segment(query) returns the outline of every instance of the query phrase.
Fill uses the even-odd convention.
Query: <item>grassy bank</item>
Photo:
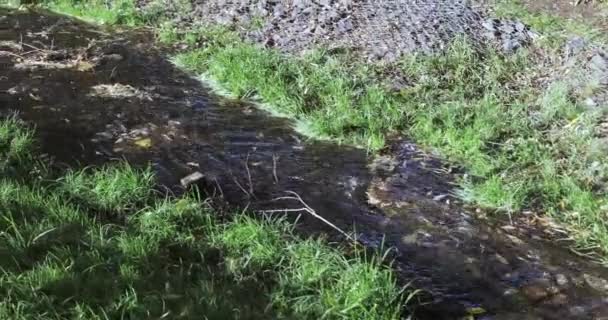
[[[461,182],[460,196],[467,201],[508,214],[529,210],[535,213],[550,215],[566,227],[578,250],[595,253],[605,262],[608,255],[608,225],[605,218],[607,200],[605,183],[608,166],[605,147],[596,129],[604,116],[601,108],[589,109],[580,105],[572,97],[567,83],[556,83],[540,88],[536,81],[545,71],[539,68],[545,58],[534,51],[521,50],[513,56],[504,56],[489,49],[483,52],[474,51],[461,39],[444,53],[432,56],[411,56],[392,66],[363,64],[346,54],[330,53],[320,50],[301,56],[289,56],[242,41],[230,31],[213,27],[185,30],[163,20],[161,6],[152,6],[149,12],[139,12],[125,0],[87,6],[71,0],[46,1],[51,8],[89,18],[111,16],[106,22],[113,23],[123,20],[154,25],[161,41],[170,43],[181,42],[189,44],[189,49],[174,58],[184,68],[217,82],[235,96],[259,99],[274,111],[295,119],[300,130],[313,137],[334,139],[339,142],[360,145],[372,151],[381,150],[390,134],[407,135],[426,148],[437,150],[449,160],[461,164],[469,173]],[[555,52],[569,32],[591,29],[546,15],[528,13],[514,1],[502,1],[497,10],[501,15],[520,17],[544,33],[541,44],[547,53]],[[408,84],[392,91],[386,83],[391,74],[401,74]],[[126,12],[130,18],[117,18]],[[190,10],[186,5],[175,10]]]
[[[210,319],[400,319],[403,315],[404,295],[389,270],[376,259],[355,253],[350,259],[320,239],[302,239],[293,234],[293,226],[280,219],[252,219],[242,213],[222,222],[210,204],[192,194],[177,198],[165,196],[154,190],[154,176],[149,170],[133,168],[123,162],[104,167],[62,172],[47,168],[35,160],[35,133],[14,117],[0,121],[0,295],[0,319],[11,319]]]

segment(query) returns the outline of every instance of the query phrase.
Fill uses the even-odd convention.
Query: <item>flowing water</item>
[[[296,192],[311,209],[343,230],[354,231],[361,242],[371,247],[392,247],[396,270],[404,282],[414,280],[413,284],[429,293],[422,296],[429,302],[417,309],[417,317],[432,319],[457,319],[476,312],[476,319],[602,319],[608,317],[608,271],[570,252],[553,237],[519,223],[510,224],[473,214],[452,197],[452,172],[438,160],[418,150],[414,144],[404,140],[395,140],[392,147],[374,159],[363,150],[327,142],[308,140],[294,131],[289,120],[272,117],[250,104],[217,97],[203,84],[173,66],[162,51],[154,47],[151,35],[104,31],[64,17],[42,12],[19,12],[1,9],[0,17],[0,112],[4,114],[17,110],[22,118],[35,124],[40,135],[43,151],[51,156],[57,165],[97,164],[121,158],[140,164],[151,163],[162,183],[173,190],[180,190],[180,179],[194,172],[201,172],[205,176],[196,182],[202,189],[236,207],[248,206],[253,211],[303,208],[305,204],[287,197],[289,191]],[[306,212],[288,211],[292,218],[301,213],[300,226],[303,233],[326,233],[340,240],[340,235],[326,224]]]

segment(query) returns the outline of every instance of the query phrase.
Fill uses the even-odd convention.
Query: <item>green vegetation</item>
[[[296,120],[300,129],[313,137],[333,139],[340,142],[361,145],[372,151],[383,148],[387,136],[395,133],[410,136],[422,145],[437,150],[450,160],[462,164],[469,173],[462,181],[460,195],[467,201],[512,214],[525,210],[550,215],[566,227],[579,250],[598,253],[603,262],[608,262],[608,226],[605,215],[607,206],[606,177],[608,162],[604,145],[597,129],[604,115],[600,108],[590,109],[582,107],[571,95],[566,84],[554,83],[547,87],[539,87],[534,80],[542,74],[542,60],[548,57],[524,50],[512,56],[504,56],[489,49],[482,52],[475,51],[460,39],[445,53],[429,56],[411,56],[396,65],[364,65],[346,54],[331,53],[320,50],[301,56],[289,56],[242,41],[229,31],[206,28],[183,30],[162,19],[162,14],[134,13],[139,20],[153,22],[163,42],[189,42],[191,49],[176,56],[175,61],[183,67],[213,80],[238,97],[255,97],[275,111]],[[499,1],[496,11],[499,15],[520,18],[542,33],[541,46],[549,55],[556,50],[570,33],[581,34],[602,42],[604,38],[588,26],[548,15],[530,13],[516,0]],[[385,74],[403,74],[410,84],[397,92],[386,89]],[[77,1],[49,1],[51,8],[65,11],[59,4]],[[96,12],[92,9],[86,13],[78,13],[85,16]]]
[[[512,19],[517,19],[525,23],[541,35],[539,42],[541,45],[549,47],[553,49],[558,49],[572,36],[577,35],[591,40],[608,41],[608,37],[599,29],[589,24],[583,19],[573,20],[575,19],[566,19],[546,13],[538,12],[533,13],[527,10],[521,0],[496,0],[494,11],[497,16]]]
[[[114,0],[110,1],[104,0],[89,0],[85,1],[75,0],[52,0],[50,1],[40,1],[54,10],[65,14],[74,16],[93,23],[113,25],[120,24],[134,26],[143,23],[144,21],[137,11],[133,0]]]
[[[15,117],[0,121],[0,158],[3,170],[22,174],[6,175],[0,180],[0,296],[0,319],[201,319],[375,319],[398,319],[403,315],[405,299],[391,271],[378,260],[357,251],[348,259],[339,249],[331,248],[323,239],[302,239],[293,234],[293,226],[282,219],[268,217],[260,220],[241,214],[226,222],[220,221],[211,205],[193,194],[177,198],[165,197],[153,191],[154,178],[149,169],[137,169],[123,163],[66,172],[59,180],[40,175],[34,160],[34,133]]]

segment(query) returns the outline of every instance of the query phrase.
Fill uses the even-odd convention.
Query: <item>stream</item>
[[[373,157],[361,149],[308,139],[294,131],[290,120],[273,117],[251,104],[218,96],[202,83],[171,64],[162,49],[155,46],[152,34],[133,31],[109,31],[51,13],[0,9],[0,115],[18,111],[20,117],[36,125],[43,152],[52,157],[56,165],[80,165],[101,164],[113,159],[124,159],[137,164],[151,164],[161,183],[173,190],[181,190],[180,179],[198,171],[204,176],[195,183],[207,193],[224,200],[232,206],[257,211],[287,210],[292,219],[299,215],[299,229],[306,234],[327,234],[340,241],[341,235],[311,214],[296,210],[306,206],[339,228],[356,234],[359,241],[371,247],[390,248],[396,271],[405,284],[413,279],[413,286],[424,290],[425,303],[416,309],[417,319],[459,319],[476,312],[475,319],[608,319],[608,270],[572,253],[565,242],[561,243],[538,229],[519,223],[483,218],[451,195],[455,188],[449,168],[436,158],[421,151],[411,141],[395,139],[381,155]],[[303,202],[286,196],[298,194]]]

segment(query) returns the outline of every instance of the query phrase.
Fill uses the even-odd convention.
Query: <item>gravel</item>
[[[358,50],[371,60],[382,59],[392,61],[405,54],[416,52],[430,53],[444,50],[456,37],[464,36],[477,46],[491,45],[510,52],[530,42],[536,35],[520,22],[493,19],[487,16],[482,7],[476,6],[465,0],[270,0],[190,0],[192,10],[181,14],[180,21],[199,22],[224,25],[239,31],[244,38],[289,52],[299,52],[317,46],[322,46],[330,49],[343,48]],[[170,0],[152,0],[157,1],[175,2]],[[167,9],[176,6],[167,4]]]

